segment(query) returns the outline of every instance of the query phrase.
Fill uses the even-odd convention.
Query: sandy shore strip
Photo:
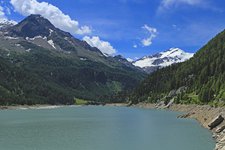
[[[166,109],[173,111],[184,112],[185,114],[181,116],[178,117],[183,118],[190,118],[195,119],[204,127],[210,130],[209,125],[211,123],[217,118],[221,115],[224,119],[225,117],[225,108],[216,108],[206,105],[189,105],[173,104],[168,108]],[[225,150],[225,121],[223,120],[222,122],[217,125],[216,126],[215,128],[211,129],[211,130],[213,134],[213,139],[214,137],[216,141],[216,145],[215,150]],[[145,103],[140,103],[136,105],[137,107],[153,109],[156,109],[156,105],[155,104]]]
[[[30,105],[32,106],[26,105],[17,105],[13,106],[0,106],[0,110],[20,110],[35,109],[53,109],[57,108],[64,107],[64,105]]]
[[[89,105],[15,105],[13,106],[0,106],[0,111],[3,110],[16,110],[20,109],[18,110],[34,109],[52,109],[64,107],[74,107],[87,106]],[[111,104],[106,104],[103,106],[112,106],[125,107],[128,105],[125,103],[109,103]],[[94,105],[92,106],[96,106],[98,105]]]
[[[110,106],[123,107],[127,107],[129,105],[126,103],[109,103],[104,106]]]

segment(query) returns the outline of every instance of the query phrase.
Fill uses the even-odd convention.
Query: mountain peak
[[[32,14],[27,17],[30,18],[28,17],[34,18],[39,18],[43,17],[39,14]]]
[[[33,23],[33,25],[48,26],[46,27],[52,28],[56,28],[54,26],[49,20],[38,14],[32,14],[26,18],[22,21],[19,23],[25,23],[23,22],[28,23]]]
[[[171,54],[177,52],[183,53],[184,51],[182,49],[178,48],[171,48],[163,52],[169,52]]]
[[[183,62],[191,58],[193,55],[192,53],[188,53],[184,51],[179,48],[171,48],[167,50],[156,54],[154,55],[146,56],[138,60],[133,63],[134,65],[143,68],[146,72],[150,73],[160,68],[161,68],[177,63]]]
[[[184,51],[182,49],[174,47],[173,47],[168,50],[166,51]]]
[[[44,37],[49,35],[50,30],[54,30],[56,29],[55,27],[49,20],[45,18],[40,15],[34,14],[32,14],[16,25],[10,28],[9,33],[11,36],[15,36],[26,37],[32,38],[36,36],[40,36]]]
[[[189,53],[187,53],[181,49],[179,48],[171,48],[163,52],[159,53],[160,54],[161,54],[160,58],[171,57],[179,57],[187,54]]]

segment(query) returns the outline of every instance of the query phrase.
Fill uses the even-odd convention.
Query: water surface
[[[176,117],[179,113],[173,112],[144,109],[120,107],[102,107],[88,106],[86,107],[65,107],[53,109],[27,110],[10,110],[0,111],[0,149],[5,150],[213,150],[215,144],[209,131],[201,127],[195,120],[185,119],[177,119]]]

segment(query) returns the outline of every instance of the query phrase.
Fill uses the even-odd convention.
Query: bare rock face
[[[220,150],[225,150],[225,145],[224,147]]]
[[[176,95],[180,94],[186,91],[187,89],[187,87],[185,86],[184,86],[180,87],[180,88],[176,90]]]
[[[161,102],[157,103],[155,107],[158,109],[166,108],[165,107],[165,102],[163,101],[159,101]]]
[[[220,115],[217,117],[212,121],[211,120],[211,124],[210,122],[208,126],[210,129],[211,130],[216,127],[224,121],[224,117],[223,119],[222,115]]]
[[[169,94],[167,96],[168,98],[172,98],[172,97],[176,96],[176,90],[171,90]]]
[[[174,102],[174,98],[170,100],[169,103],[164,107],[167,108],[168,108],[173,105]]]

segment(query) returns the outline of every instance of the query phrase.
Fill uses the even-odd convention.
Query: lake
[[[137,108],[117,107],[89,106],[79,107],[77,106],[69,107],[70,106],[52,109],[39,109],[17,110],[8,110],[0,111],[0,149],[3,150],[214,150],[215,143],[210,132],[199,125],[197,121],[189,119],[177,119],[176,117],[180,113],[161,110],[154,110]]]

